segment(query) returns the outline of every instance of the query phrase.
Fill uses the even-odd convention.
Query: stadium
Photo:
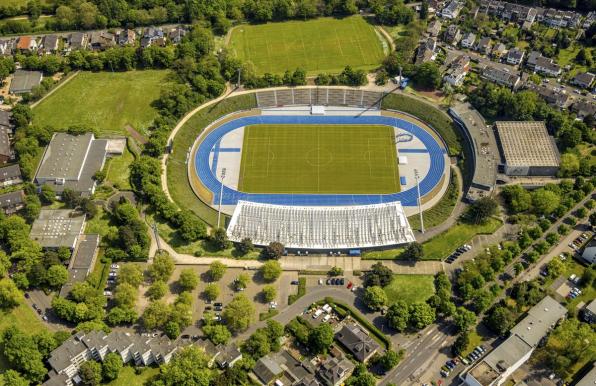
[[[294,88],[269,90],[255,93],[257,108],[230,113],[212,122],[197,138],[188,155],[188,178],[194,193],[206,204],[231,218],[227,225],[228,238],[235,242],[249,237],[257,246],[277,241],[292,249],[320,251],[388,247],[412,242],[416,239],[406,217],[429,208],[441,198],[449,182],[449,160],[445,143],[431,127],[418,119],[401,112],[381,109],[382,93],[344,88]]]

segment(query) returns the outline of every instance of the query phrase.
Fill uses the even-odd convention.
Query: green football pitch
[[[309,75],[315,75],[320,72],[340,73],[347,64],[359,69],[370,69],[379,65],[384,57],[382,41],[372,26],[358,15],[341,19],[322,18],[306,21],[293,21],[255,25],[242,25],[232,30],[230,45],[234,53],[242,59],[253,63],[258,74],[266,73],[281,74],[287,70],[293,70],[299,67],[305,69]]]
[[[259,193],[383,194],[399,192],[400,188],[396,147],[394,143],[394,129],[388,126],[376,125],[254,125],[245,127],[241,160],[241,166],[238,189],[243,192],[252,193]]]

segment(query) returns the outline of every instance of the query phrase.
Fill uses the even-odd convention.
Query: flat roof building
[[[77,193],[85,195],[90,195],[94,193],[96,183],[93,177],[95,173],[103,168],[107,154],[108,140],[104,139],[96,139],[92,133],[88,133],[76,136],[64,133],[55,133],[45,151],[35,176],[35,182],[39,185],[50,185],[60,195],[63,190],[67,188],[71,189]]]
[[[527,316],[511,330],[511,336],[462,376],[465,386],[501,386],[512,373],[528,360],[540,341],[545,337],[553,326],[566,315],[567,309],[550,296],[547,296],[529,310]]]
[[[38,218],[33,223],[30,234],[30,238],[36,241],[44,248],[53,248],[66,247],[74,249],[80,236],[83,232],[85,221],[85,216],[81,214],[76,214],[73,210],[67,209],[42,209]]]
[[[76,283],[84,281],[93,269],[96,260],[100,238],[99,234],[82,234],[79,238],[72,258],[68,267],[69,277],[67,283],[63,285],[60,292],[60,296],[65,297]]]
[[[43,78],[42,73],[38,71],[34,71],[16,70],[11,81],[9,91],[10,94],[23,94],[28,93],[32,91],[33,87],[38,86],[41,82]]]
[[[558,172],[560,164],[559,154],[553,139],[548,133],[544,122],[536,121],[497,121],[495,125],[500,144],[504,167],[505,174],[515,176],[550,176],[554,175]]]

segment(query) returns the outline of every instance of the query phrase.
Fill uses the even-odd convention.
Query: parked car
[[[353,284],[350,280],[347,285],[347,289],[351,289],[353,286]]]
[[[119,269],[119,265],[114,263],[115,264],[111,264],[110,268],[113,269]]]
[[[48,317],[45,315],[43,315],[42,318],[42,320],[47,322],[48,321]]]
[[[299,281],[297,280],[293,280],[292,282],[291,280],[291,285],[299,285]]]
[[[338,285],[339,284],[340,285],[344,285],[345,281],[345,280],[344,278],[340,278],[339,281]]]

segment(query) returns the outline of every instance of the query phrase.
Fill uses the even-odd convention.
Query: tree
[[[167,284],[160,280],[156,280],[158,281],[154,281],[147,291],[146,294],[147,297],[152,300],[157,300],[162,298],[167,292]]]
[[[254,333],[246,340],[242,346],[242,351],[247,354],[251,356],[255,360],[262,357],[266,355],[272,351],[271,347],[271,343],[270,339],[265,330],[261,328]]]
[[[535,212],[540,215],[548,215],[556,209],[560,202],[560,198],[555,192],[542,188],[532,192],[532,207]]]
[[[225,229],[221,228],[215,228],[212,232],[210,239],[215,248],[219,250],[224,250],[230,247],[230,242],[228,239],[227,234]]]
[[[380,356],[377,362],[381,367],[384,372],[386,372],[397,366],[397,365],[403,356],[403,353],[399,354],[392,350],[388,350],[381,356]]]
[[[195,241],[206,236],[206,227],[204,223],[191,212],[187,210],[178,212],[176,220],[179,225],[178,232],[183,239],[189,242]]]
[[[564,263],[558,258],[553,258],[547,265],[547,270],[548,276],[552,278],[556,278],[563,274],[566,268]]]
[[[87,386],[95,386],[100,384],[102,377],[102,368],[101,364],[93,360],[89,360],[81,364],[79,371],[79,375],[81,378],[83,384]]]
[[[129,263],[121,266],[119,270],[118,277],[118,283],[127,283],[134,287],[139,287],[143,280],[143,272],[139,264]]]
[[[275,286],[271,285],[267,285],[265,286],[264,286],[262,291],[263,293],[263,298],[265,302],[269,302],[273,301],[276,297],[277,295],[277,291]]]
[[[143,326],[148,330],[153,330],[165,325],[169,318],[170,314],[170,307],[161,301],[153,301],[146,307],[141,318]]]
[[[46,280],[48,284],[51,288],[58,288],[65,284],[68,280],[68,270],[64,266],[60,264],[56,264],[51,266],[47,271],[46,276]]]
[[[435,310],[426,303],[415,303],[410,306],[410,316],[409,323],[412,327],[417,329],[421,329],[431,324],[435,321]]]
[[[561,155],[559,175],[562,177],[571,177],[576,176],[579,171],[580,167],[580,161],[578,157],[573,153],[568,152]]]
[[[344,272],[342,268],[337,266],[335,266],[331,268],[328,273],[329,276],[339,276],[343,275]]]
[[[219,281],[224,275],[227,269],[226,265],[225,265],[218,260],[214,260],[210,265],[208,272],[207,272],[211,279],[211,280],[215,281]]]
[[[174,386],[178,385],[199,386],[206,386],[210,385],[215,376],[215,371],[208,368],[209,359],[203,349],[194,345],[190,345],[180,350],[172,359],[169,363],[161,366],[159,374],[148,383],[152,386]]]
[[[208,339],[215,345],[222,344],[226,345],[231,338],[231,334],[227,327],[221,324],[216,324],[212,325],[206,325],[203,327],[203,331]]]
[[[471,220],[474,224],[481,224],[485,222],[492,216],[496,214],[498,206],[497,201],[490,197],[482,197],[474,202],[468,209],[468,215]]]
[[[237,291],[243,290],[247,287],[250,280],[249,276],[244,273],[242,273],[238,275],[238,276],[234,281],[234,286]]]
[[[30,382],[25,378],[20,375],[17,371],[12,370],[8,370],[0,375],[0,386],[29,386]]]
[[[251,239],[249,238],[243,238],[240,242],[235,244],[236,251],[237,251],[239,255],[243,256],[254,250],[254,246]]]
[[[0,279],[0,309],[6,310],[11,309],[19,305],[22,294],[13,281],[7,278],[3,278],[5,279]]]
[[[264,263],[259,269],[261,274],[263,278],[266,282],[273,282],[279,278],[282,272],[281,264],[275,260],[271,260]]]
[[[470,341],[469,337],[469,333],[466,331],[464,331],[459,334],[454,343],[452,347],[452,353],[456,356],[462,354],[467,347]]]
[[[532,201],[532,197],[530,193],[520,185],[509,185],[502,188],[502,194],[510,210],[516,213],[524,212],[531,208]]]
[[[472,325],[476,324],[476,316],[474,312],[470,311],[463,307],[457,307],[457,309],[453,316],[454,323],[460,332],[466,333]]]
[[[308,341],[310,350],[316,354],[321,354],[326,353],[329,348],[333,342],[334,337],[334,333],[332,327],[327,323],[322,323],[318,326],[310,331]]]
[[[440,86],[442,78],[440,68],[436,63],[432,62],[427,62],[420,65],[416,70],[412,78],[414,82],[418,87],[426,89],[436,89]]]
[[[506,307],[498,305],[489,310],[483,321],[491,330],[500,335],[504,335],[505,333],[509,331],[516,318],[515,314],[511,310]]]
[[[415,260],[413,261],[420,260],[423,256],[423,249],[421,244],[415,241],[410,243],[409,243],[402,254],[402,257],[408,260]]]
[[[368,308],[374,311],[380,310],[388,301],[387,296],[385,292],[381,287],[377,286],[371,286],[366,288],[364,292],[363,299],[364,303],[366,304]]]
[[[374,264],[371,268],[371,270],[365,273],[363,281],[365,287],[372,286],[377,286],[384,287],[390,283],[393,277],[393,273],[390,269],[386,267],[380,262]]]
[[[192,291],[197,287],[199,279],[194,269],[188,268],[181,271],[178,283],[183,291]]]
[[[233,299],[225,308],[223,313],[223,317],[225,320],[229,329],[234,333],[240,332],[246,330],[254,320],[255,306],[247,297],[242,294],[238,294]]]
[[[263,254],[266,259],[279,259],[283,254],[285,250],[285,249],[284,245],[278,242],[272,242],[263,250]]]
[[[420,12],[420,19],[422,20],[426,20],[428,17],[429,10],[429,6],[428,1],[424,0],[425,1],[422,1]]]
[[[376,386],[376,379],[373,374],[368,371],[365,365],[361,363],[357,365],[352,375],[347,379],[346,384],[348,386]]]
[[[13,325],[5,330],[2,335],[3,348],[2,351],[10,368],[21,372],[29,380],[37,384],[45,377],[47,371],[42,361],[42,356],[33,338]]]
[[[155,281],[161,280],[162,281],[167,282],[174,270],[175,266],[174,262],[170,255],[166,252],[159,252],[154,258],[153,263],[149,267],[148,271],[151,278]]]
[[[206,285],[204,292],[204,297],[210,301],[214,301],[219,296],[220,292],[219,286],[215,283],[211,283],[211,284]]]
[[[111,352],[106,355],[104,359],[102,368],[103,376],[104,381],[111,381],[117,379],[120,372],[123,366],[123,362],[121,357],[118,353]]]
[[[407,303],[403,300],[399,300],[390,306],[389,307],[386,316],[387,321],[390,326],[399,332],[403,332],[407,329],[410,316],[409,315],[409,307]]]

